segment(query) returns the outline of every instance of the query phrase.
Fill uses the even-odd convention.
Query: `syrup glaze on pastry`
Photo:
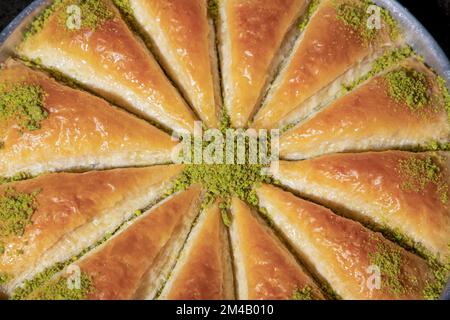
[[[98,94],[105,97],[139,115],[162,124],[166,127],[176,131],[193,131],[195,118],[191,110],[167,78],[155,59],[146,48],[142,41],[137,38],[122,19],[119,13],[110,0],[87,1],[86,3],[96,3],[93,8],[87,6],[86,11],[97,9],[92,15],[88,12],[80,12],[89,16],[85,19],[86,25],[82,23],[79,29],[70,29],[66,24],[67,17],[65,11],[73,1],[69,0],[64,0],[56,3],[44,21],[39,21],[40,28],[31,29],[18,49],[19,54],[48,68],[56,70],[75,80]]]
[[[21,117],[0,117],[0,141],[2,145],[0,152],[0,177],[11,177],[23,171],[33,175],[45,172],[77,169],[98,169],[159,164],[171,162],[172,151],[178,143],[162,131],[122,110],[113,107],[103,100],[87,93],[64,86],[40,72],[34,71],[15,61],[9,60],[0,72],[0,85],[5,87],[1,94],[1,98],[8,99],[11,105],[20,105],[26,98],[27,89],[31,98],[37,98],[45,115],[36,128],[23,128],[17,124]],[[37,91],[40,96],[36,96]]]

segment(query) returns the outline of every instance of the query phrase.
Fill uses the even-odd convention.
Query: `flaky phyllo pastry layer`
[[[450,272],[450,96],[447,85],[405,41],[400,27],[386,10],[364,0],[54,0],[29,26],[14,56],[2,63],[0,73],[0,299],[88,300],[145,299],[185,300],[274,299],[310,300],[337,299],[439,299]],[[196,134],[200,127],[224,133],[229,129],[279,130],[279,158],[259,165],[250,161],[251,142],[241,151],[244,161],[222,163],[175,161],[174,155],[186,138]],[[200,151],[212,149],[206,144],[199,144]],[[225,144],[216,152],[223,153],[230,148]]]

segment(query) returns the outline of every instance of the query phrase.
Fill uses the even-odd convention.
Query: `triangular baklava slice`
[[[445,83],[430,70],[420,61],[412,59],[373,78],[364,83],[346,95],[337,100],[309,119],[299,124],[280,138],[280,154],[283,159],[298,160],[313,157],[324,154],[339,152],[386,150],[394,148],[415,148],[419,146],[424,147],[438,143],[448,143],[450,139],[450,100]]]
[[[199,186],[194,186],[186,191],[172,196],[125,227],[110,239],[71,265],[64,271],[29,295],[27,299],[49,300],[58,299],[101,300],[127,300],[139,298],[152,298],[159,289],[174,263],[191,227],[192,222],[198,214],[200,207],[201,190]],[[78,288],[67,288],[74,270],[78,271],[77,277],[74,281],[78,280]]]
[[[218,2],[219,18],[219,29],[220,51],[222,67],[221,69],[224,89],[224,100],[225,108],[229,114],[232,126],[237,127],[245,127],[254,113],[264,94],[264,90],[270,81],[281,59],[285,52],[278,52],[287,33],[297,19],[305,10],[307,0],[282,0],[278,1],[268,0],[222,0]]]
[[[262,220],[258,218],[251,208],[239,199],[233,198],[231,208],[232,219],[231,234],[235,264],[238,299],[244,300],[285,300],[300,299],[304,300],[323,299],[321,291],[292,255]]]
[[[344,212],[351,216],[362,219],[394,232],[401,238],[408,238],[426,249],[445,263],[449,261],[450,255],[450,191],[448,186],[450,179],[450,153],[415,153],[396,151],[374,153],[340,154],[320,157],[315,159],[296,162],[281,162],[273,168],[274,177],[289,188]]]
[[[193,131],[195,118],[191,110],[168,79],[154,58],[149,52],[142,41],[137,38],[122,19],[116,7],[108,0],[64,0],[56,1],[34,21],[18,48],[19,54],[47,68],[52,69],[67,76],[93,91],[139,115],[159,123],[175,131]]]
[[[192,231],[174,270],[172,272],[159,298],[169,300],[230,300],[234,298],[234,287],[231,257],[229,250],[229,242],[226,228],[222,221],[221,210],[219,207],[219,202],[216,203],[204,210]]]
[[[214,25],[208,16],[208,0],[130,0],[124,10],[130,12],[141,27],[150,37],[166,70],[174,81],[176,81],[201,119],[209,127],[215,128],[219,127],[221,97],[214,29]]]
[[[440,283],[426,261],[384,238],[381,234],[370,231],[357,222],[340,217],[328,209],[296,197],[290,193],[269,185],[264,185],[257,190],[261,206],[267,210],[275,226],[286,236],[290,243],[302,258],[318,276],[327,282],[339,297],[346,299],[411,299],[438,298],[445,283]]]
[[[302,108],[302,103],[333,82],[351,68],[359,65],[366,57],[383,51],[383,47],[392,45],[395,29],[395,24],[388,14],[380,10],[380,25],[371,29],[367,26],[372,14],[377,14],[368,7],[374,3],[364,0],[323,0],[314,2],[317,6],[303,32],[295,44],[293,52],[283,67],[279,75],[272,85],[260,111],[256,114],[253,125],[256,128],[278,128],[283,126],[283,119],[290,113]],[[301,118],[306,115],[302,113]]]
[[[134,215],[136,211],[144,208],[161,198],[181,171],[183,166],[171,165],[173,166],[157,166],[149,168],[125,169],[84,173],[61,173],[45,175],[30,180],[7,184],[0,187],[0,273],[5,280],[1,285],[2,291],[9,294],[26,279],[30,279],[36,274],[58,262],[65,261],[98,241],[108,233],[113,231],[122,223]]]
[[[21,172],[34,175],[46,172],[78,169],[102,169],[114,167],[126,167],[170,163],[172,152],[177,144],[169,135],[122,110],[113,107],[103,100],[87,93],[64,86],[40,72],[32,70],[17,62],[9,60],[0,72],[0,108],[3,112],[0,116],[0,177],[12,177]]]

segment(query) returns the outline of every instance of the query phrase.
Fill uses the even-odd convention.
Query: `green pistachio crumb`
[[[49,282],[29,296],[30,300],[83,300],[87,298],[88,294],[92,292],[93,288],[91,278],[87,274],[82,272],[80,282],[80,288],[70,288],[68,284],[67,278],[63,277],[58,278]]]
[[[223,223],[225,226],[229,228],[231,226],[232,222],[231,223],[231,218],[227,210],[221,210],[221,214]]]
[[[198,164],[190,164],[189,161],[180,177],[175,182],[173,187],[168,192],[169,195],[186,189],[193,184],[202,184],[207,191],[205,197],[204,206],[208,206],[218,198],[223,198],[225,203],[230,204],[229,200],[232,196],[236,196],[251,205],[257,206],[258,200],[254,186],[260,183],[269,183],[273,180],[268,176],[261,173],[266,165],[258,164],[250,164],[248,160],[248,155],[249,141],[248,137],[244,137],[246,144],[246,148],[245,152],[246,158],[244,164],[208,164],[204,163]],[[222,159],[225,160],[227,147],[225,144],[222,151]],[[235,157],[237,157],[238,151],[234,150]],[[270,146],[270,137],[268,137],[268,143]],[[204,149],[208,145],[203,145]],[[191,150],[195,149],[194,145]],[[236,144],[232,147],[236,148]],[[233,163],[237,163],[237,159]]]
[[[403,294],[406,289],[400,278],[401,276],[403,260],[401,254],[400,249],[396,249],[391,247],[383,242],[379,241],[375,252],[369,254],[370,262],[374,265],[379,266],[382,276],[382,285],[392,293],[398,295]]]
[[[435,141],[432,141],[429,145],[429,149],[436,151],[439,150],[439,144],[440,146],[439,142]]]
[[[217,18],[219,14],[219,0],[208,0],[208,11],[209,15],[213,18]]]
[[[342,1],[336,5],[337,18],[343,22],[354,30],[360,33],[364,40],[370,40],[374,38],[377,33],[377,29],[369,29],[367,26],[367,22],[369,18],[367,11],[368,6],[373,3],[366,1]]]
[[[24,40],[27,40],[33,36],[37,34],[43,29],[45,25],[53,14],[56,11],[64,4],[64,0],[56,0],[39,15],[33,21],[30,25],[28,29],[24,34]]]
[[[114,231],[106,233],[101,239],[92,245],[84,249],[78,254],[64,261],[57,263],[34,276],[32,279],[25,280],[22,286],[18,288],[13,292],[12,299],[15,300],[28,300],[33,295],[35,291],[41,291],[40,287],[41,288],[49,283],[56,275],[62,271],[67,267],[77,261],[86,254],[96,248],[108,241],[112,237],[125,227],[129,225],[129,222],[135,218],[134,216],[128,220],[123,222],[120,226],[115,229]],[[89,291],[92,292],[93,288]]]
[[[388,92],[391,97],[398,102],[406,104],[412,111],[417,111],[430,104],[430,91],[427,77],[423,73],[410,69],[402,68],[390,72],[385,75],[388,85]]]
[[[371,226],[372,229],[381,233],[390,240],[398,244],[407,250],[421,257],[427,262],[430,269],[433,273],[434,278],[427,281],[423,293],[424,298],[432,300],[439,299],[440,296],[446,284],[449,277],[450,268],[450,264],[443,265],[439,262],[438,257],[431,252],[420,243],[415,241],[397,229],[393,229],[385,225],[383,226]],[[414,276],[410,275],[407,279],[412,287],[416,287],[418,279]]]
[[[371,228],[380,232],[387,238],[395,243],[396,243],[417,255],[421,256],[423,258],[428,260],[429,258],[433,256],[429,250],[424,247],[422,243],[416,241],[407,235],[402,232],[399,228],[392,228],[386,223],[381,226]]]
[[[229,115],[224,108],[224,110],[222,110],[222,113],[219,128],[222,132],[225,132],[225,130],[231,128],[231,119]]]
[[[314,300],[313,295],[313,291],[311,287],[307,286],[306,286],[301,289],[301,290],[297,288],[298,289],[294,290],[292,297],[292,300]]]
[[[36,275],[33,279],[27,280],[24,283],[21,287],[17,288],[12,297],[13,300],[19,300],[26,299],[33,292],[44,285],[47,282],[56,274],[62,271],[70,263],[64,262],[59,262]]]
[[[219,208],[221,212],[222,221],[226,227],[230,227],[232,222],[231,219],[231,217],[228,211],[228,209],[230,206],[229,199],[226,200],[228,201],[224,201],[219,204]]]
[[[380,57],[375,60],[372,64],[372,68],[369,72],[360,78],[349,84],[343,86],[344,93],[347,93],[351,91],[355,88],[369,79],[379,74],[402,61],[406,59],[415,55],[414,50],[408,46],[397,49],[392,50],[385,53]]]
[[[7,188],[2,196],[0,196],[0,238],[4,238],[10,236],[23,236],[26,227],[32,223],[31,219],[37,208],[37,204],[36,197],[40,191],[36,191],[32,193],[22,193],[17,191],[13,188]]]
[[[430,151],[440,151],[438,150],[445,151],[450,151],[450,142],[448,143],[443,143],[436,141],[431,141],[433,142],[429,143],[428,147],[425,148],[425,150]]]
[[[346,2],[341,2],[337,7],[337,17],[348,25],[354,28],[359,30],[360,27],[365,24],[367,20],[366,17],[365,7],[358,3]]]
[[[282,135],[294,128],[295,128],[298,123],[299,122],[295,123],[296,122],[288,124],[281,128],[280,133],[280,135]]]
[[[32,176],[30,173],[24,172],[20,172],[11,177],[0,177],[0,185],[9,183],[14,182],[16,182],[29,179],[33,177]]]
[[[375,4],[371,1],[351,1],[345,0],[343,1],[336,1],[337,18],[359,33],[364,41],[373,41],[379,33],[377,29],[368,27],[367,23],[370,18],[370,12],[368,12],[368,7]],[[380,8],[381,15],[384,25],[388,27],[390,35],[393,39],[397,38],[399,34],[399,29],[397,23],[386,9]]]
[[[67,2],[67,6],[73,5],[77,5],[81,10],[81,28],[91,30],[95,30],[102,25],[107,21],[114,18],[114,12],[110,10],[103,0],[72,0]],[[61,22],[65,24],[69,16],[67,12],[63,11],[62,16]]]
[[[439,76],[438,75],[437,80],[438,86],[442,95],[444,104],[444,107],[447,113],[449,122],[450,122],[450,94],[448,89],[446,80],[443,78]],[[450,143],[448,144],[449,146],[450,144]]]
[[[436,186],[437,193],[442,203],[447,203],[449,198],[448,185],[446,181],[443,177],[442,171],[438,161],[431,156],[428,156],[424,158],[420,158],[415,156],[412,156],[407,159],[400,161],[397,170],[401,175],[403,182],[401,187],[405,190],[415,192],[422,192],[426,189],[428,185],[432,184]]]
[[[129,16],[133,16],[133,11],[131,7],[130,0],[113,0],[114,4],[124,13]]]
[[[313,15],[317,10],[319,6],[320,2],[320,0],[312,0],[309,4],[304,17],[301,22],[299,26],[299,28],[302,32],[305,29],[310,20]]]
[[[45,94],[41,87],[36,85],[25,84],[25,83],[18,84],[0,83],[0,121],[16,121],[22,130],[29,130],[31,131],[40,129],[42,121],[48,117],[48,114],[44,107],[44,100]]]
[[[207,190],[205,205],[210,205],[216,198],[221,197],[228,198],[234,195],[247,202],[252,205],[257,205],[257,197],[253,188],[255,184],[265,182],[269,183],[270,178],[266,176],[261,175],[261,171],[264,167],[260,165],[239,165],[217,164],[201,164],[197,165],[187,165],[181,176],[175,183],[172,192],[184,190],[191,185],[198,183],[202,184]]]
[[[276,226],[276,224],[275,224],[272,216],[268,211],[266,208],[260,207],[259,208],[259,212],[260,214],[266,222],[271,228],[275,228]]]
[[[387,9],[383,8],[382,7],[381,12],[382,16],[384,21],[389,28],[390,32],[390,38],[394,40],[399,38],[400,34],[400,29],[398,24],[392,16]]]
[[[434,279],[431,281],[427,281],[426,285],[423,291],[423,295],[425,299],[430,300],[439,300],[449,278],[450,272],[450,263],[443,265],[437,262],[437,260],[433,260],[429,262],[431,270],[432,268]]]
[[[9,281],[9,277],[10,278],[8,274],[3,272],[0,272],[0,286],[5,284]]]

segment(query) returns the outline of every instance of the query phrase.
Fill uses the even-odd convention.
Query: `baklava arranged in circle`
[[[395,20],[386,10],[362,0],[55,0],[32,22],[13,56],[3,63],[0,72],[0,293],[10,299],[438,299],[446,284],[450,263],[450,97],[446,84],[408,44]],[[280,160],[266,167],[270,175],[262,175],[262,164],[174,164],[173,153],[180,143],[170,133],[194,134],[197,120],[206,128],[280,129]]]

